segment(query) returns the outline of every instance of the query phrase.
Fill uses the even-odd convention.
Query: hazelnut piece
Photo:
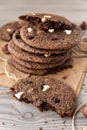
[[[9,54],[8,48],[8,44],[7,43],[2,46],[2,50],[5,54]]]
[[[83,21],[80,25],[80,27],[82,30],[86,30],[87,28],[87,22]]]
[[[87,126],[85,126],[81,129],[83,130],[87,130]]]
[[[82,114],[87,117],[87,105],[84,105],[82,109]]]

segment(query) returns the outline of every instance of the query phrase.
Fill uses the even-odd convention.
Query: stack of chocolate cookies
[[[20,23],[15,27],[14,26],[13,33],[6,25],[6,29],[8,29],[8,35],[10,36],[8,40],[9,41],[8,48],[9,51],[11,55],[12,59],[11,61],[14,67],[21,71],[25,73],[37,75],[44,75],[56,72],[68,67],[71,67],[72,65],[72,48],[78,44],[80,43],[82,37],[82,33],[80,28],[76,25],[72,23],[68,20],[65,18],[61,16],[49,14],[39,14],[35,13],[37,14],[29,14],[20,16],[19,18]],[[2,37],[2,30],[0,30],[0,37]]]

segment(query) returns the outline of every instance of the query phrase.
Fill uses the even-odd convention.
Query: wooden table
[[[0,130],[39,130],[40,126],[41,128],[42,126],[43,130],[71,130],[71,119],[69,118],[61,118],[54,112],[46,112],[42,113],[37,110],[39,109],[37,109],[31,105],[19,102],[12,97],[12,95],[4,95],[0,96]],[[1,25],[7,22],[17,20],[17,18],[20,14],[24,14],[30,12],[48,12],[57,14],[62,15],[66,17],[72,21],[78,24],[82,21],[85,20],[87,21],[87,0],[60,0],[62,1],[56,0],[30,0],[6,0],[0,0],[0,25]],[[87,100],[87,75],[86,77],[83,86],[80,96],[78,100],[78,104],[83,101]],[[83,125],[87,124],[87,118],[84,118],[81,113],[79,113],[76,121],[77,125],[77,130],[81,130]],[[0,91],[4,89],[6,90],[6,88],[0,87]]]

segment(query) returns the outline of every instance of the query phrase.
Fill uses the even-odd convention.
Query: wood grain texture
[[[37,110],[36,108],[31,105],[19,102],[12,97],[12,95],[0,95],[0,130],[39,130],[40,126],[41,128],[42,126],[43,130],[64,130],[71,130],[71,119],[69,118],[61,118],[54,112],[46,112],[42,113]],[[62,1],[56,0],[52,0],[54,1],[48,0],[13,0],[15,1],[9,0],[0,0],[0,25],[1,25],[7,22],[17,20],[17,16],[21,15],[19,14],[24,14],[30,12],[48,12],[62,15],[68,18],[74,22],[76,23],[80,23],[81,21],[86,20],[87,22],[87,0],[60,0]],[[78,100],[78,104],[83,101],[86,101],[87,99],[87,74],[86,76],[82,90]],[[79,113],[78,118],[76,122],[77,126],[77,130],[81,130],[83,125],[87,124],[87,118],[84,118],[81,113]],[[7,89],[7,88],[0,87],[0,91],[3,91]],[[46,122],[47,120],[47,124]]]

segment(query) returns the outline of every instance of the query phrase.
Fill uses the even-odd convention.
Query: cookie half
[[[72,24],[69,20],[64,17],[58,15],[43,13],[30,13],[32,14],[28,14],[20,16],[19,15],[19,19],[22,19],[20,20],[26,21],[30,24],[38,26],[40,29],[48,30],[49,29],[54,29],[52,28],[60,30],[58,29],[70,29],[72,25]]]
[[[62,82],[63,81],[53,79],[48,77],[38,76],[31,76],[24,79],[22,79],[16,83],[16,84],[12,86],[11,90],[15,98],[16,97],[18,100],[23,101],[29,103],[31,103],[40,109],[43,110],[47,111],[48,110],[52,110],[56,112],[61,116],[63,117],[65,116],[69,116],[69,117],[73,115],[76,108],[76,96],[74,92],[71,87]]]

